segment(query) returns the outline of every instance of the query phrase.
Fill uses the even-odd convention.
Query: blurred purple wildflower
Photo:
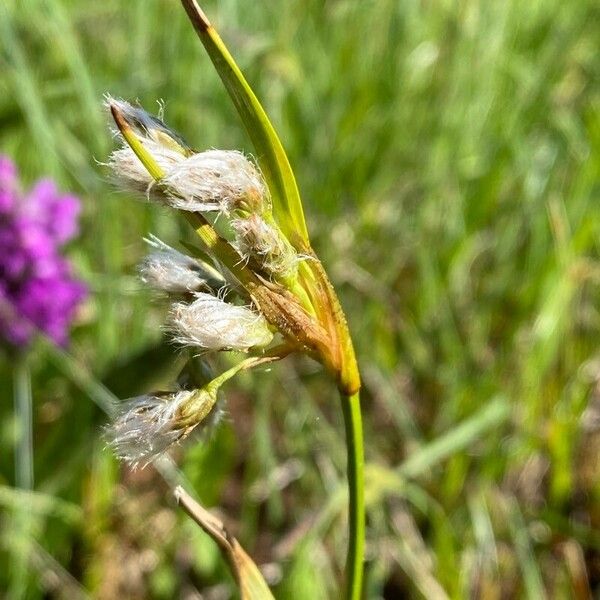
[[[57,344],[63,346],[67,343],[69,327],[78,305],[85,297],[87,292],[84,284],[73,277],[69,262],[61,254],[61,247],[78,233],[78,220],[80,205],[76,197],[60,193],[53,181],[47,179],[39,181],[27,194],[21,193],[16,166],[8,157],[0,155],[0,338],[13,346],[22,347],[28,344],[37,329],[42,331]]]

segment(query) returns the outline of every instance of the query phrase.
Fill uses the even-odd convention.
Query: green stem
[[[364,450],[362,422],[359,391],[350,396],[342,395],[341,399],[345,426],[347,451],[347,473],[349,493],[349,535],[346,568],[346,600],[361,600],[362,588],[365,536],[364,474]]]
[[[30,373],[25,356],[20,356],[15,359],[14,370],[13,391],[16,431],[14,454],[15,466],[15,487],[27,491],[33,490],[33,450],[32,427],[32,398]],[[30,500],[28,496],[16,509],[13,525],[15,531],[9,597],[14,598],[25,598],[27,587],[28,562],[30,547],[31,525],[29,504]]]
[[[33,461],[32,420],[32,404],[31,383],[29,369],[25,358],[21,357],[16,360],[14,371],[14,405],[18,434],[15,450],[15,473],[16,487],[27,490],[31,490],[33,486]]]
[[[252,356],[238,363],[224,372],[207,384],[208,387],[219,388],[227,381],[236,375],[238,372],[280,360],[285,357],[293,351],[293,347],[283,344],[273,348],[265,354],[257,356]]]

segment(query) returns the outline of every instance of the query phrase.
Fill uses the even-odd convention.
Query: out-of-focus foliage
[[[600,35],[598,6],[590,0],[428,2],[291,0],[283,3],[222,0],[205,6],[273,118],[296,171],[314,244],[338,287],[351,324],[364,379],[369,517],[367,597],[582,597],[600,583],[600,208],[598,204],[600,138],[597,42]],[[145,251],[142,237],[153,232],[172,245],[192,237],[185,224],[168,213],[115,192],[101,164],[113,145],[100,107],[104,91],[151,106],[162,98],[168,119],[196,148],[251,148],[238,120],[178,3],[171,0],[4,0],[0,5],[0,151],[12,155],[28,182],[49,174],[84,199],[82,237],[68,251],[91,291],[67,353],[40,342],[28,363],[33,376],[34,493],[17,490],[13,456],[19,430],[13,411],[13,360],[0,356],[0,587],[9,597],[174,598],[202,590],[207,598],[228,598],[234,586],[214,544],[173,506],[168,488],[152,469],[126,472],[104,448],[99,434],[112,400],[171,385],[185,359],[160,338],[165,306],[136,283],[134,266]],[[344,433],[332,387],[311,362],[287,360],[268,371],[240,379],[226,387],[227,416],[211,437],[191,442],[174,457],[202,502],[222,510],[233,532],[273,582],[277,598],[332,597],[344,555]]]

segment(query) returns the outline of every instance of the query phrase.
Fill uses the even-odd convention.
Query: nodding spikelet
[[[216,290],[225,285],[225,281],[217,271],[208,265],[192,258],[174,249],[152,235],[146,242],[156,249],[145,257],[138,266],[138,273],[143,283],[157,290],[173,293],[181,293],[198,291],[202,289],[209,289]]]
[[[264,317],[245,307],[229,304],[211,294],[201,293],[195,293],[196,300],[190,304],[184,303],[175,303],[169,315],[168,326],[173,335],[173,339],[176,343],[187,346],[196,346],[210,351],[233,350],[245,352],[255,347],[264,347],[272,341],[273,336]]]
[[[143,110],[124,101],[106,96],[105,105],[108,110],[116,110],[125,123],[130,127],[139,141],[145,148],[163,172],[171,171],[175,165],[185,160],[186,156],[193,154],[191,149],[181,136],[166,126],[162,121]],[[160,187],[154,185],[155,182],[142,163],[130,147],[125,145],[111,154],[108,163],[118,184],[129,190],[145,194],[150,199],[162,201],[164,194]]]
[[[219,212],[227,214],[237,209],[249,212],[262,212],[268,204],[265,184],[257,168],[239,151],[210,150],[192,155],[169,170],[161,181],[161,185],[167,192],[169,205],[179,209],[194,212]]]
[[[297,253],[278,228],[269,224],[258,215],[254,214],[246,218],[232,220],[231,225],[235,233],[235,245],[242,258],[246,260],[251,259],[265,272],[277,278],[285,278],[294,276],[297,272],[299,259]]]
[[[105,438],[118,457],[129,462],[133,467],[144,466],[165,452],[169,447],[185,438],[190,432],[204,421],[214,409],[217,397],[217,390],[201,389],[190,391],[180,391],[171,393],[163,392],[133,398],[125,402],[112,425],[105,430]]]
[[[267,188],[260,173],[253,163],[239,151],[211,150],[195,154],[181,136],[169,128],[161,120],[126,102],[107,97],[105,104],[113,114],[122,132],[127,128],[137,142],[142,145],[157,167],[155,177],[161,177],[156,182],[132,149],[126,146],[112,153],[108,164],[120,184],[133,191],[146,193],[149,199],[161,201],[175,208],[193,212],[219,212],[228,214],[234,210],[262,213],[268,206]]]

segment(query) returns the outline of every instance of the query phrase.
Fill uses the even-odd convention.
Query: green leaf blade
[[[264,109],[219,35],[198,6],[196,0],[182,0],[183,5],[211,60],[237,110],[255,148],[258,162],[271,193],[274,215],[281,229],[293,245],[302,249],[310,245],[299,192],[289,160],[281,142]]]

